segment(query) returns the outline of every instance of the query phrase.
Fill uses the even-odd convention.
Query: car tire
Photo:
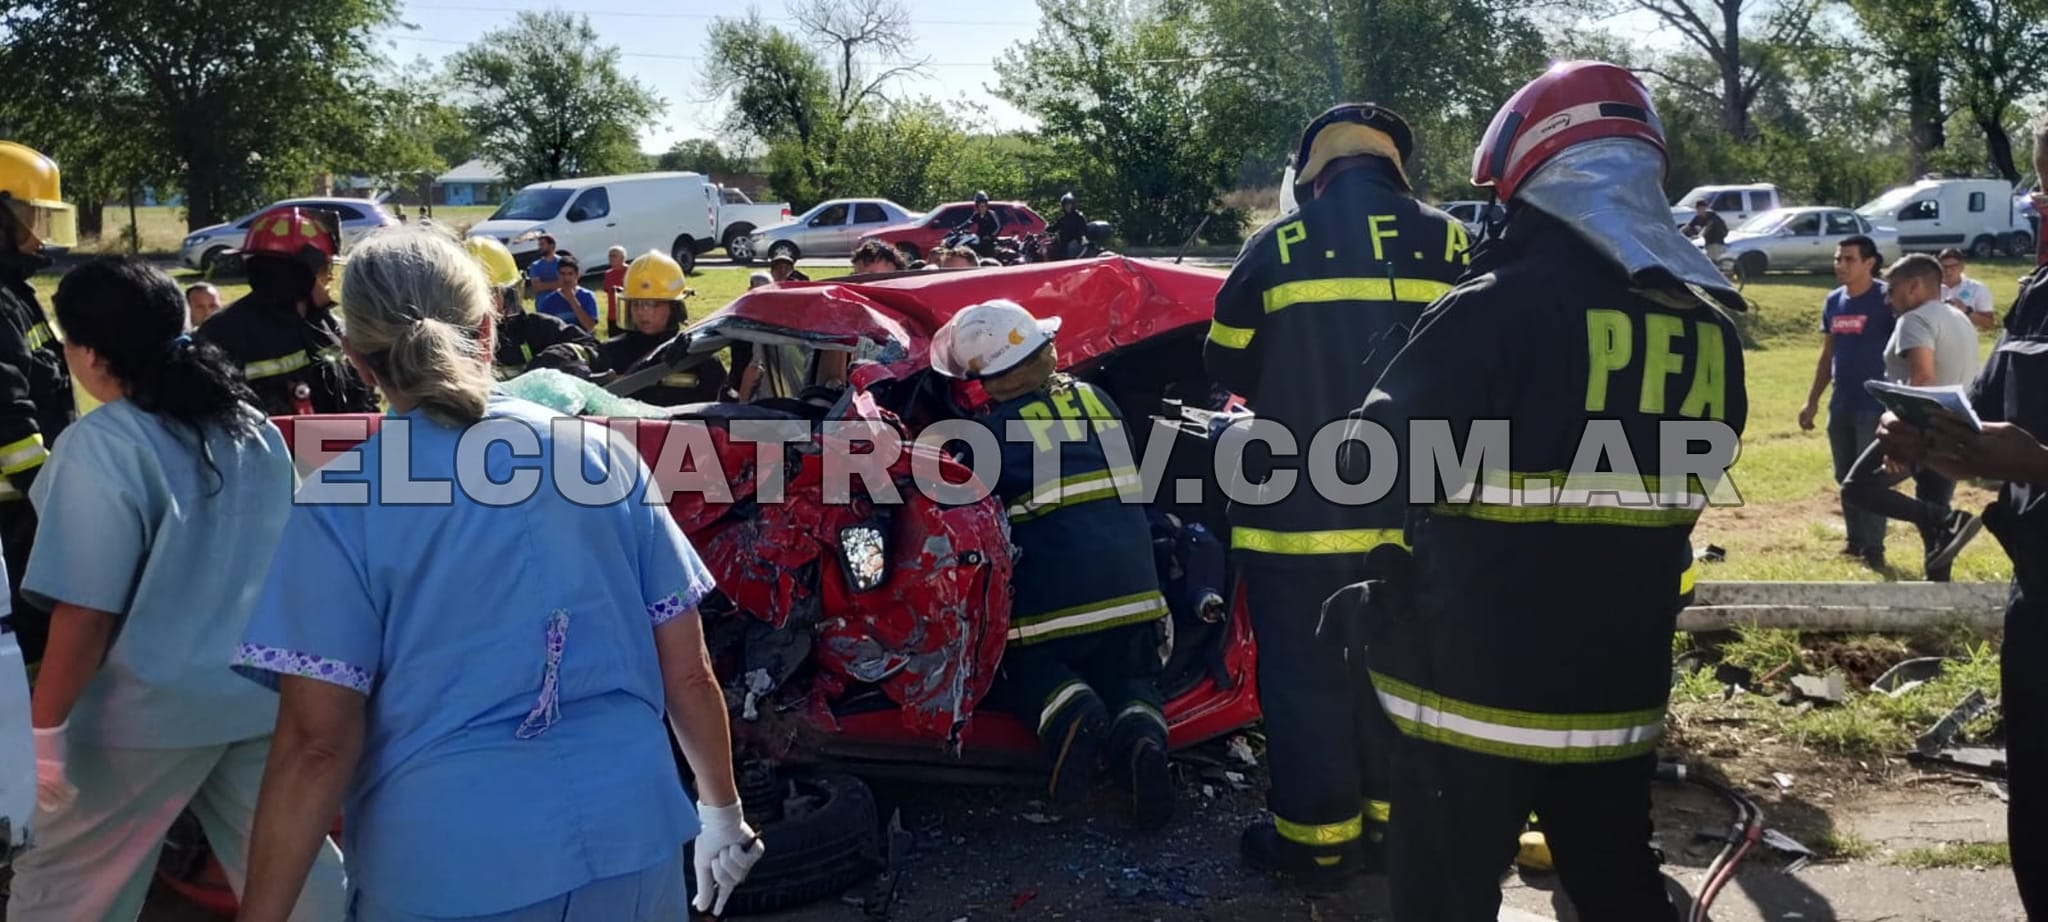
[[[770,247],[769,252],[770,259],[787,256],[793,261],[799,259],[801,255],[799,249],[792,243],[788,241],[778,241]]]
[[[221,255],[227,252],[229,248],[224,246],[218,246],[205,250],[199,260],[198,270],[203,274],[211,272]]]
[[[2006,239],[2005,250],[2006,255],[2012,258],[2025,258],[2035,256],[2033,237],[2027,231],[2016,231],[2008,235]]]
[[[1740,255],[1735,262],[1740,278],[1746,283],[1761,280],[1768,267],[1768,257],[1760,252],[1751,251]]]
[[[1989,235],[1981,235],[1973,240],[1968,251],[1970,258],[1979,260],[1992,258],[1997,253],[1998,245],[1997,239]]]
[[[756,827],[767,850],[728,900],[725,916],[759,915],[782,911],[837,897],[884,867],[877,803],[870,789],[854,776],[835,774],[796,776],[778,785],[778,792],[792,808]],[[696,884],[693,873],[688,883],[694,899]]]
[[[686,276],[694,271],[696,256],[693,238],[686,236],[680,236],[672,245],[671,257],[680,265]]]
[[[752,225],[742,223],[730,228],[721,244],[729,259],[736,265],[748,265],[754,260],[751,246],[751,237],[755,229]]]

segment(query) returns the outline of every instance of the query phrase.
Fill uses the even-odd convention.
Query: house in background
[[[500,204],[504,197],[506,180],[503,171],[481,159],[473,159],[451,169],[434,179],[436,204],[452,206],[493,205]]]

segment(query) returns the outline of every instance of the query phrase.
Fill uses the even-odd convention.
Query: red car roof
[[[1218,272],[1159,261],[1111,256],[1090,260],[1064,261],[1008,267],[904,272],[847,281],[836,279],[805,283],[786,283],[750,290],[703,321],[708,325],[729,317],[836,338],[902,341],[910,347],[909,363],[926,366],[930,336],[956,312],[972,304],[995,299],[1013,300],[1039,318],[1062,317],[1059,344],[1063,366],[1070,366],[1161,334],[1193,326],[1207,327],[1213,315],[1214,299],[1226,276]]]

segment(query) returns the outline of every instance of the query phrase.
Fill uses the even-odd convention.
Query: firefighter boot
[[[1310,845],[1291,840],[1281,834],[1274,821],[1256,823],[1247,828],[1241,839],[1241,852],[1247,863],[1258,870],[1287,877],[1303,889],[1322,892],[1341,890],[1354,878],[1367,870],[1366,853],[1357,839],[1338,844]]]
[[[1175,810],[1175,795],[1167,755],[1162,745],[1154,739],[1144,738],[1129,748],[1122,785],[1131,795],[1134,822],[1139,829],[1154,830],[1162,828],[1171,820]]]
[[[1101,764],[1101,758],[1108,731],[1107,714],[1099,698],[1091,692],[1077,698],[1061,717],[1049,727],[1045,738],[1052,765],[1049,793],[1054,802],[1073,805],[1087,799]]]

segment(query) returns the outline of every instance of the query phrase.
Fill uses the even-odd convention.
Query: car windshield
[[[1909,186],[1891,190],[1858,209],[1858,213],[1867,218],[1878,218],[1895,209],[1916,193],[1917,189]]]
[[[528,188],[520,191],[492,214],[488,220],[549,220],[556,217],[574,190],[555,188]]]
[[[1672,203],[1672,209],[1691,209],[1694,202],[1704,198],[1710,198],[1709,193],[1710,187],[1696,187],[1680,197]]]

